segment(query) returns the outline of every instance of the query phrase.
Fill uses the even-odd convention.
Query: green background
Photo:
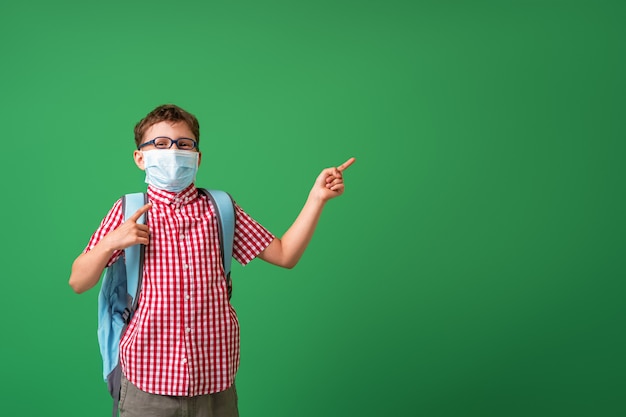
[[[200,118],[203,158],[198,185],[227,189],[250,214],[279,236],[291,225],[319,171],[355,156],[357,161],[346,173],[346,195],[329,203],[306,255],[294,270],[282,270],[257,260],[245,268],[234,265],[234,302],[242,327],[242,359],[237,381],[242,416],[533,416],[626,416],[624,186],[626,67],[626,2],[618,1],[211,1],[5,2],[0,8],[0,94],[3,148],[0,157],[3,186],[1,342],[3,415],[107,416],[111,412],[96,339],[96,289],[78,297],[67,285],[71,264],[114,201],[125,192],[144,190],[143,176],[132,161],[134,124],[156,105],[174,102]]]

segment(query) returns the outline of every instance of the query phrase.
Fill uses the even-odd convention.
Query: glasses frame
[[[177,139],[173,139],[165,136],[160,136],[153,139],[138,146],[137,149],[140,150],[144,147],[148,145],[152,145],[158,150],[171,149],[176,143],[178,149],[178,141],[183,140],[188,140],[192,141],[194,146],[190,151],[199,150],[197,141],[193,139],[189,138],[182,137]],[[170,140],[170,146],[166,148],[158,148],[155,143],[157,139],[166,139]]]

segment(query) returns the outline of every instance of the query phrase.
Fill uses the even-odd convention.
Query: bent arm
[[[76,293],[80,294],[92,288],[98,283],[103,271],[114,252],[114,249],[107,248],[104,239],[95,246],[89,252],[83,253],[76,258],[72,265],[71,273],[69,281],[69,284]]]
[[[139,217],[151,208],[151,204],[148,203],[135,212],[129,219],[120,226],[110,232],[105,236],[87,252],[83,253],[77,257],[73,263],[70,277],[69,284],[75,292],[80,294],[94,287],[98,282],[104,269],[116,250],[123,250],[131,245],[140,244],[146,245],[149,244],[149,229],[147,225],[137,223]]]
[[[309,196],[303,208],[294,222],[284,235],[280,239],[276,237],[265,250],[259,254],[260,259],[275,265],[290,269],[294,267],[301,258],[312,237],[324,207],[325,202]]]
[[[343,171],[355,162],[355,158],[351,158],[340,166],[323,170],[317,178],[305,204],[295,221],[281,239],[276,238],[259,256],[263,260],[276,265],[287,268],[293,268],[298,262],[302,256],[312,237],[326,203],[331,199],[343,194],[345,188],[343,180]]]

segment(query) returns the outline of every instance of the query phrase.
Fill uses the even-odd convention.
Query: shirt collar
[[[148,185],[148,196],[150,201],[160,203],[171,205],[178,205],[178,206],[187,204],[194,200],[198,197],[198,191],[193,183],[180,192],[172,192],[155,188],[151,185]]]

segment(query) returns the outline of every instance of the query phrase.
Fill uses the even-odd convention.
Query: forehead
[[[188,125],[183,121],[174,122],[166,121],[161,121],[150,126],[146,131],[143,138],[143,142],[148,141],[160,136],[164,136],[176,139],[183,137],[187,138],[196,139]]]

